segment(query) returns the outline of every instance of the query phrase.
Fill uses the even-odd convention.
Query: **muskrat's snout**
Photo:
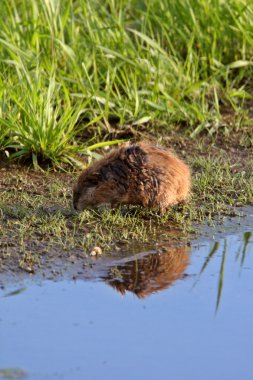
[[[77,210],[77,202],[73,200],[72,207],[73,205],[74,210]]]
[[[73,208],[76,210],[78,210],[78,202],[80,194],[74,189],[73,192]]]

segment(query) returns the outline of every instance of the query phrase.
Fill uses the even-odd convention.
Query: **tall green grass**
[[[90,143],[84,130],[88,127],[97,143],[101,138],[101,131],[110,132],[112,125],[122,129],[127,123],[136,128],[145,123],[147,129],[165,127],[170,131],[181,126],[192,137],[204,131],[213,134],[220,131],[228,133],[240,128],[247,128],[251,121],[247,111],[252,100],[253,28],[253,2],[246,0],[103,0],[1,0],[0,6],[0,147],[8,154],[32,157],[35,165],[40,157],[59,163],[61,161],[74,162],[78,151],[84,152]]]

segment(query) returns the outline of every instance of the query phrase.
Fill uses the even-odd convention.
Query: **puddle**
[[[174,379],[236,380],[240,379],[251,380],[253,367],[251,356],[253,349],[253,212],[250,208],[247,217],[228,220],[224,226],[203,229],[202,237],[188,245],[163,246],[156,252],[152,250],[122,257],[104,258],[94,261],[85,274],[73,280],[48,281],[38,277],[20,279],[1,290],[0,295],[1,312],[0,317],[0,378],[13,378],[42,379],[69,379],[73,380],[88,379]]]

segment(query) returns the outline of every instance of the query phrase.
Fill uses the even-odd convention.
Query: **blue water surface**
[[[27,280],[21,285],[26,288],[17,295],[10,296],[10,289],[3,289],[0,294],[0,368],[20,368],[27,372],[27,379],[42,380],[48,379],[91,380],[105,379],[138,380],[188,379],[223,380],[251,380],[253,376],[253,241],[252,228],[217,237],[195,242],[190,250],[189,263],[182,275],[163,289],[150,293],[143,297],[138,297],[129,290],[123,295],[102,279],[96,278],[92,281],[44,281],[39,283],[33,280]],[[12,290],[17,289],[20,284],[13,286]]]

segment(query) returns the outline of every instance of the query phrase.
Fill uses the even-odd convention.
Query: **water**
[[[250,223],[243,229],[239,226],[221,234],[195,241],[192,246],[163,249],[159,257],[151,252],[139,254],[136,259],[126,258],[108,262],[96,280],[60,281],[56,282],[27,280],[0,291],[0,369],[0,376],[32,379],[65,379],[78,380],[82,379],[161,380],[170,378],[174,380],[188,379],[223,380],[252,379],[253,365],[252,359],[253,345],[253,230]],[[172,261],[176,254],[180,259]]]

